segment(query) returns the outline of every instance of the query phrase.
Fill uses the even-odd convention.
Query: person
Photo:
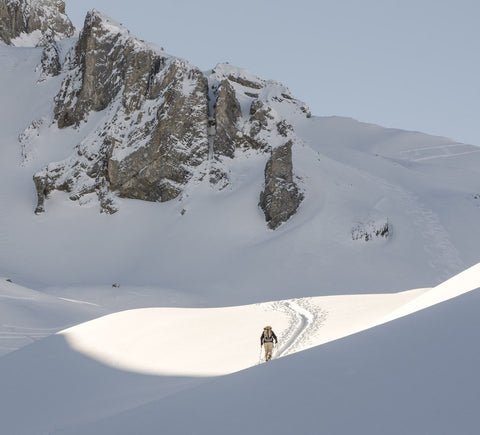
[[[261,347],[263,344],[265,351],[265,361],[269,361],[272,357],[273,349],[273,345],[278,343],[277,337],[273,331],[271,326],[266,326],[263,331],[262,335],[261,336]]]

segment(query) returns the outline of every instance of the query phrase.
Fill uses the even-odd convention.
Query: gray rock
[[[232,74],[228,76],[228,79],[233,82],[235,82],[245,87],[256,89],[261,89],[262,85],[259,83],[254,82],[238,76]]]
[[[79,124],[92,111],[98,111],[116,105],[117,109],[113,117],[93,139],[77,146],[77,154],[62,162],[50,165],[34,177],[38,198],[37,212],[44,211],[44,198],[53,190],[69,191],[71,200],[77,200],[90,193],[96,193],[103,212],[111,213],[117,210],[112,192],[121,197],[153,201],[167,201],[177,197],[193,174],[195,168],[208,158],[209,146],[207,130],[208,122],[207,80],[201,71],[182,60],[166,56],[159,50],[154,51],[130,35],[126,29],[108,25],[109,18],[93,10],[88,15],[73,57],[68,74],[56,99],[55,116],[60,128]]]
[[[266,130],[269,124],[269,120],[274,120],[273,116],[270,114],[271,108],[265,105],[259,100],[254,100],[251,105],[250,110],[250,119],[249,119],[251,127],[250,128],[249,142],[252,148],[257,149],[264,148],[266,144],[254,139],[262,130]]]
[[[30,34],[38,30],[41,33],[35,41],[37,46],[45,46],[56,40],[73,37],[75,28],[65,13],[65,3],[61,0],[0,0],[0,39],[10,46],[13,42],[13,40],[22,34]]]
[[[376,219],[370,219],[364,222],[360,223],[352,229],[351,234],[353,240],[363,240],[367,242],[377,239],[383,238],[387,239],[391,237],[392,233],[392,227],[391,223],[388,218],[378,218]]]
[[[254,100],[250,107],[249,131],[246,131],[241,124],[242,112],[235,90],[230,82],[233,78],[233,82],[246,81],[229,75],[229,78],[222,80],[218,89],[217,98],[215,106],[215,122],[216,130],[213,148],[214,156],[223,156],[234,158],[235,150],[239,148],[252,149],[263,149],[267,148],[268,144],[257,137],[260,132],[267,129],[268,125],[268,120],[274,119],[269,113],[271,109],[263,104],[260,100]]]
[[[238,122],[242,115],[240,105],[236,97],[235,92],[228,80],[224,79],[221,83],[218,92],[215,108],[215,116],[216,134],[214,142],[214,154],[218,156],[225,156],[233,158],[235,153],[235,149],[243,143],[239,135]]]
[[[60,74],[61,70],[61,66],[58,47],[56,42],[52,42],[52,43],[45,47],[42,53],[41,62],[40,66],[41,70],[39,81],[43,81],[50,77],[54,77]]]
[[[284,137],[288,137],[288,134],[292,132],[293,132],[293,128],[291,124],[289,124],[286,120],[282,120],[276,124],[278,133],[282,136]]]
[[[61,90],[55,99],[55,106],[54,113],[60,129],[72,125],[79,125],[90,111],[100,111],[106,108],[117,95],[123,85],[125,73],[126,53],[129,49],[124,47],[126,42],[125,35],[121,30],[113,32],[108,27],[103,16],[93,9],[87,14],[84,25],[75,49],[75,55],[72,65],[73,69],[63,82]]]
[[[279,113],[303,113],[302,103],[291,96],[282,84],[262,80],[243,70],[221,63],[210,73],[205,74],[185,61],[168,55],[162,49],[140,41],[131,35],[129,31],[95,10],[88,13],[77,44],[67,55],[63,68],[66,75],[55,101],[54,116],[59,128],[78,126],[87,119],[91,112],[104,111],[104,124],[87,136],[75,149],[75,154],[63,161],[52,163],[34,176],[38,199],[36,213],[45,211],[45,199],[54,190],[66,191],[71,199],[82,203],[98,200],[102,212],[113,213],[118,210],[118,197],[160,202],[172,200],[182,194],[190,180],[202,181],[205,177],[217,191],[230,185],[231,161],[241,149],[247,157],[255,153],[272,152],[265,171],[265,188],[259,201],[271,229],[276,228],[294,214],[303,197],[293,179],[292,144],[299,142],[292,127]],[[279,104],[288,104],[288,111],[279,110]]]
[[[265,172],[265,190],[261,192],[259,205],[264,212],[269,228],[275,229],[288,220],[297,210],[304,197],[293,180],[292,149],[292,142],[289,141],[283,145],[272,150],[271,156],[266,165]]]
[[[148,143],[120,161],[112,157],[108,163],[108,179],[113,190],[123,197],[155,201],[166,201],[177,197],[181,192],[183,187],[192,175],[192,169],[208,158],[208,147],[207,128],[208,120],[206,79],[198,69],[193,69],[184,61],[174,60],[167,69],[160,83],[156,84],[162,104],[158,107],[155,121],[148,128],[147,135]],[[184,93],[182,83],[187,79],[191,82],[191,93]]]

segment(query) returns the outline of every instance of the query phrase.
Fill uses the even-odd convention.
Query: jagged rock
[[[207,126],[208,122],[207,104],[207,88],[206,79],[198,69],[192,69],[185,61],[175,60],[166,70],[162,80],[158,85],[159,99],[162,103],[157,110],[156,120],[151,127],[148,144],[122,159],[113,156],[108,163],[108,178],[112,190],[116,191],[123,197],[157,201],[166,201],[176,197],[181,193],[182,188],[192,175],[192,167],[196,167],[208,158]],[[185,81],[189,81],[190,92],[185,92]]]
[[[229,186],[231,173],[230,163],[240,149],[246,155],[273,151],[262,201],[271,228],[275,228],[293,214],[298,206],[293,204],[301,195],[292,179],[291,146],[299,141],[291,125],[278,113],[290,113],[304,118],[303,103],[291,96],[287,88],[280,83],[262,80],[244,70],[225,64],[219,64],[210,73],[204,73],[183,60],[167,55],[163,49],[137,39],[124,27],[97,11],[93,10],[88,13],[77,43],[66,55],[62,68],[65,78],[55,99],[54,118],[59,128],[76,127],[87,121],[92,112],[103,111],[101,124],[76,147],[73,155],[63,161],[52,163],[33,176],[38,196],[37,213],[45,211],[45,198],[54,190],[66,191],[71,199],[85,205],[97,200],[103,213],[117,212],[120,197],[152,201],[167,201],[178,197],[192,178],[198,184],[204,179],[220,191]],[[21,138],[26,156],[34,146],[34,132],[47,126],[43,124],[36,128],[33,124]],[[278,174],[282,153],[289,154],[289,167],[283,179]]]
[[[276,126],[284,120],[279,120],[271,103],[277,101],[274,91],[271,100],[265,97],[261,98],[259,93],[251,93],[250,89],[262,90],[266,87],[278,87],[278,93],[285,93],[284,88],[275,82],[266,82],[252,76],[247,72],[226,64],[220,64],[212,71],[215,78],[213,87],[216,95],[215,111],[214,115],[216,130],[213,148],[214,156],[225,156],[233,158],[237,149],[250,149],[267,151],[280,143],[273,135],[279,135],[283,136],[281,143],[285,142],[287,127],[280,131]],[[250,100],[248,113],[242,113],[240,98]],[[300,107],[300,102],[292,97],[290,97],[292,103]]]
[[[61,0],[0,0],[0,39],[9,45],[23,45],[28,42],[22,42],[22,36],[28,36],[27,41],[36,46],[42,46],[50,44],[51,42],[73,36],[75,30],[73,25],[65,13],[65,3]]]
[[[35,174],[33,178],[37,194],[37,205],[35,209],[35,214],[39,214],[45,212],[45,198],[48,196],[46,177],[43,177],[39,174]]]
[[[52,190],[66,191],[70,192],[73,185],[66,180],[57,181],[61,178],[61,169],[58,165],[50,164],[47,170],[35,174],[33,178],[37,194],[37,206],[34,213],[38,214],[45,211],[45,200]]]
[[[250,131],[250,142],[253,146],[252,147],[256,149],[261,148],[265,145],[258,142],[253,139],[254,137],[259,135],[262,130],[268,129],[269,121],[274,119],[274,116],[271,115],[271,108],[265,105],[259,100],[254,100],[251,105],[250,110],[250,118],[249,120],[251,124]]]
[[[60,60],[58,47],[56,42],[52,42],[52,43],[45,47],[42,53],[41,62],[40,66],[41,70],[39,81],[43,81],[50,77],[54,77],[60,74],[61,70],[61,64]]]
[[[228,77],[229,80],[238,83],[243,86],[250,88],[257,89],[261,89],[263,86],[259,83],[255,81],[251,81],[242,77],[238,75],[230,74]]]
[[[126,65],[131,48],[127,45],[131,39],[128,30],[117,26],[114,32],[109,24],[110,20],[93,9],[87,14],[84,25],[75,49],[74,57],[71,63],[72,68],[55,100],[55,118],[58,122],[59,129],[72,125],[79,125],[91,110],[100,111],[106,108],[114,99],[124,84]]]
[[[261,192],[259,205],[264,212],[266,220],[270,229],[275,229],[290,218],[297,210],[304,197],[293,180],[292,149],[293,142],[289,141],[282,146],[273,149],[265,168],[265,190]]]
[[[391,224],[387,218],[379,218],[377,219],[369,219],[368,221],[360,223],[352,229],[351,234],[353,240],[363,240],[367,242],[375,239],[384,238],[386,239],[390,237],[392,232],[392,228]]]
[[[96,11],[88,14],[71,63],[71,69],[56,100],[55,115],[60,128],[80,123],[92,111],[99,111],[109,107],[117,107],[112,118],[96,136],[78,146],[76,155],[58,164],[50,165],[34,177],[39,197],[38,212],[44,209],[42,200],[51,190],[66,190],[74,200],[91,193],[97,193],[103,211],[111,213],[117,210],[110,193],[115,192],[117,196],[152,201],[166,201],[177,197],[192,175],[195,168],[208,158],[208,121],[207,80],[201,71],[182,60],[168,56],[160,49],[155,50],[131,36],[127,30]]]
[[[224,79],[219,86],[217,99],[215,109],[215,116],[216,134],[214,142],[214,154],[233,158],[236,147],[240,145],[240,140],[239,131],[237,123],[242,115],[240,105],[236,97],[235,92],[228,80]]]
[[[293,132],[293,126],[286,121],[287,120],[283,120],[277,123],[277,130],[280,135],[284,137],[288,137],[289,133]]]

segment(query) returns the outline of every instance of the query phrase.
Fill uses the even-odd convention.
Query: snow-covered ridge
[[[391,294],[328,296],[279,301],[245,306],[207,309],[159,308],[148,308],[115,313],[60,332],[75,350],[114,367],[137,372],[166,376],[211,376],[229,374],[262,363],[262,353],[258,354],[259,334],[265,324],[273,325],[279,341],[274,353],[274,358],[282,357],[333,341],[394,320],[464,294],[480,287],[480,263],[435,287],[428,289],[419,289]]]

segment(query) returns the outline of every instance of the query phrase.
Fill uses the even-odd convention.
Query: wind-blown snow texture
[[[0,404],[3,432],[11,434],[73,434],[226,433],[290,433],[368,434],[477,433],[479,353],[476,348],[478,291],[450,300],[480,286],[478,261],[480,202],[480,148],[446,139],[365,124],[344,118],[307,118],[298,104],[270,99],[278,120],[286,119],[297,137],[292,148],[295,176],[305,197],[296,214],[274,231],[268,229],[258,204],[268,153],[246,150],[218,164],[229,176],[225,188],[212,187],[208,177],[192,177],[179,199],[161,203],[116,198],[120,211],[113,215],[100,214],[98,201],[90,196],[73,203],[64,192],[52,192],[45,215],[34,216],[36,197],[32,176],[53,162],[69,159],[79,145],[104,126],[110,111],[91,112],[80,126],[59,129],[53,119],[54,101],[66,73],[45,77],[40,69],[42,48],[0,46],[0,277]],[[273,363],[259,365],[259,338],[263,325],[271,323],[281,339]],[[233,70],[256,81],[256,77],[238,68],[221,64],[208,76],[210,81]],[[66,39],[57,43],[61,64],[77,39]],[[261,90],[274,96],[288,92],[281,84],[272,83]],[[272,407],[273,418],[265,418],[265,403]],[[442,282],[468,268],[457,279]]]

